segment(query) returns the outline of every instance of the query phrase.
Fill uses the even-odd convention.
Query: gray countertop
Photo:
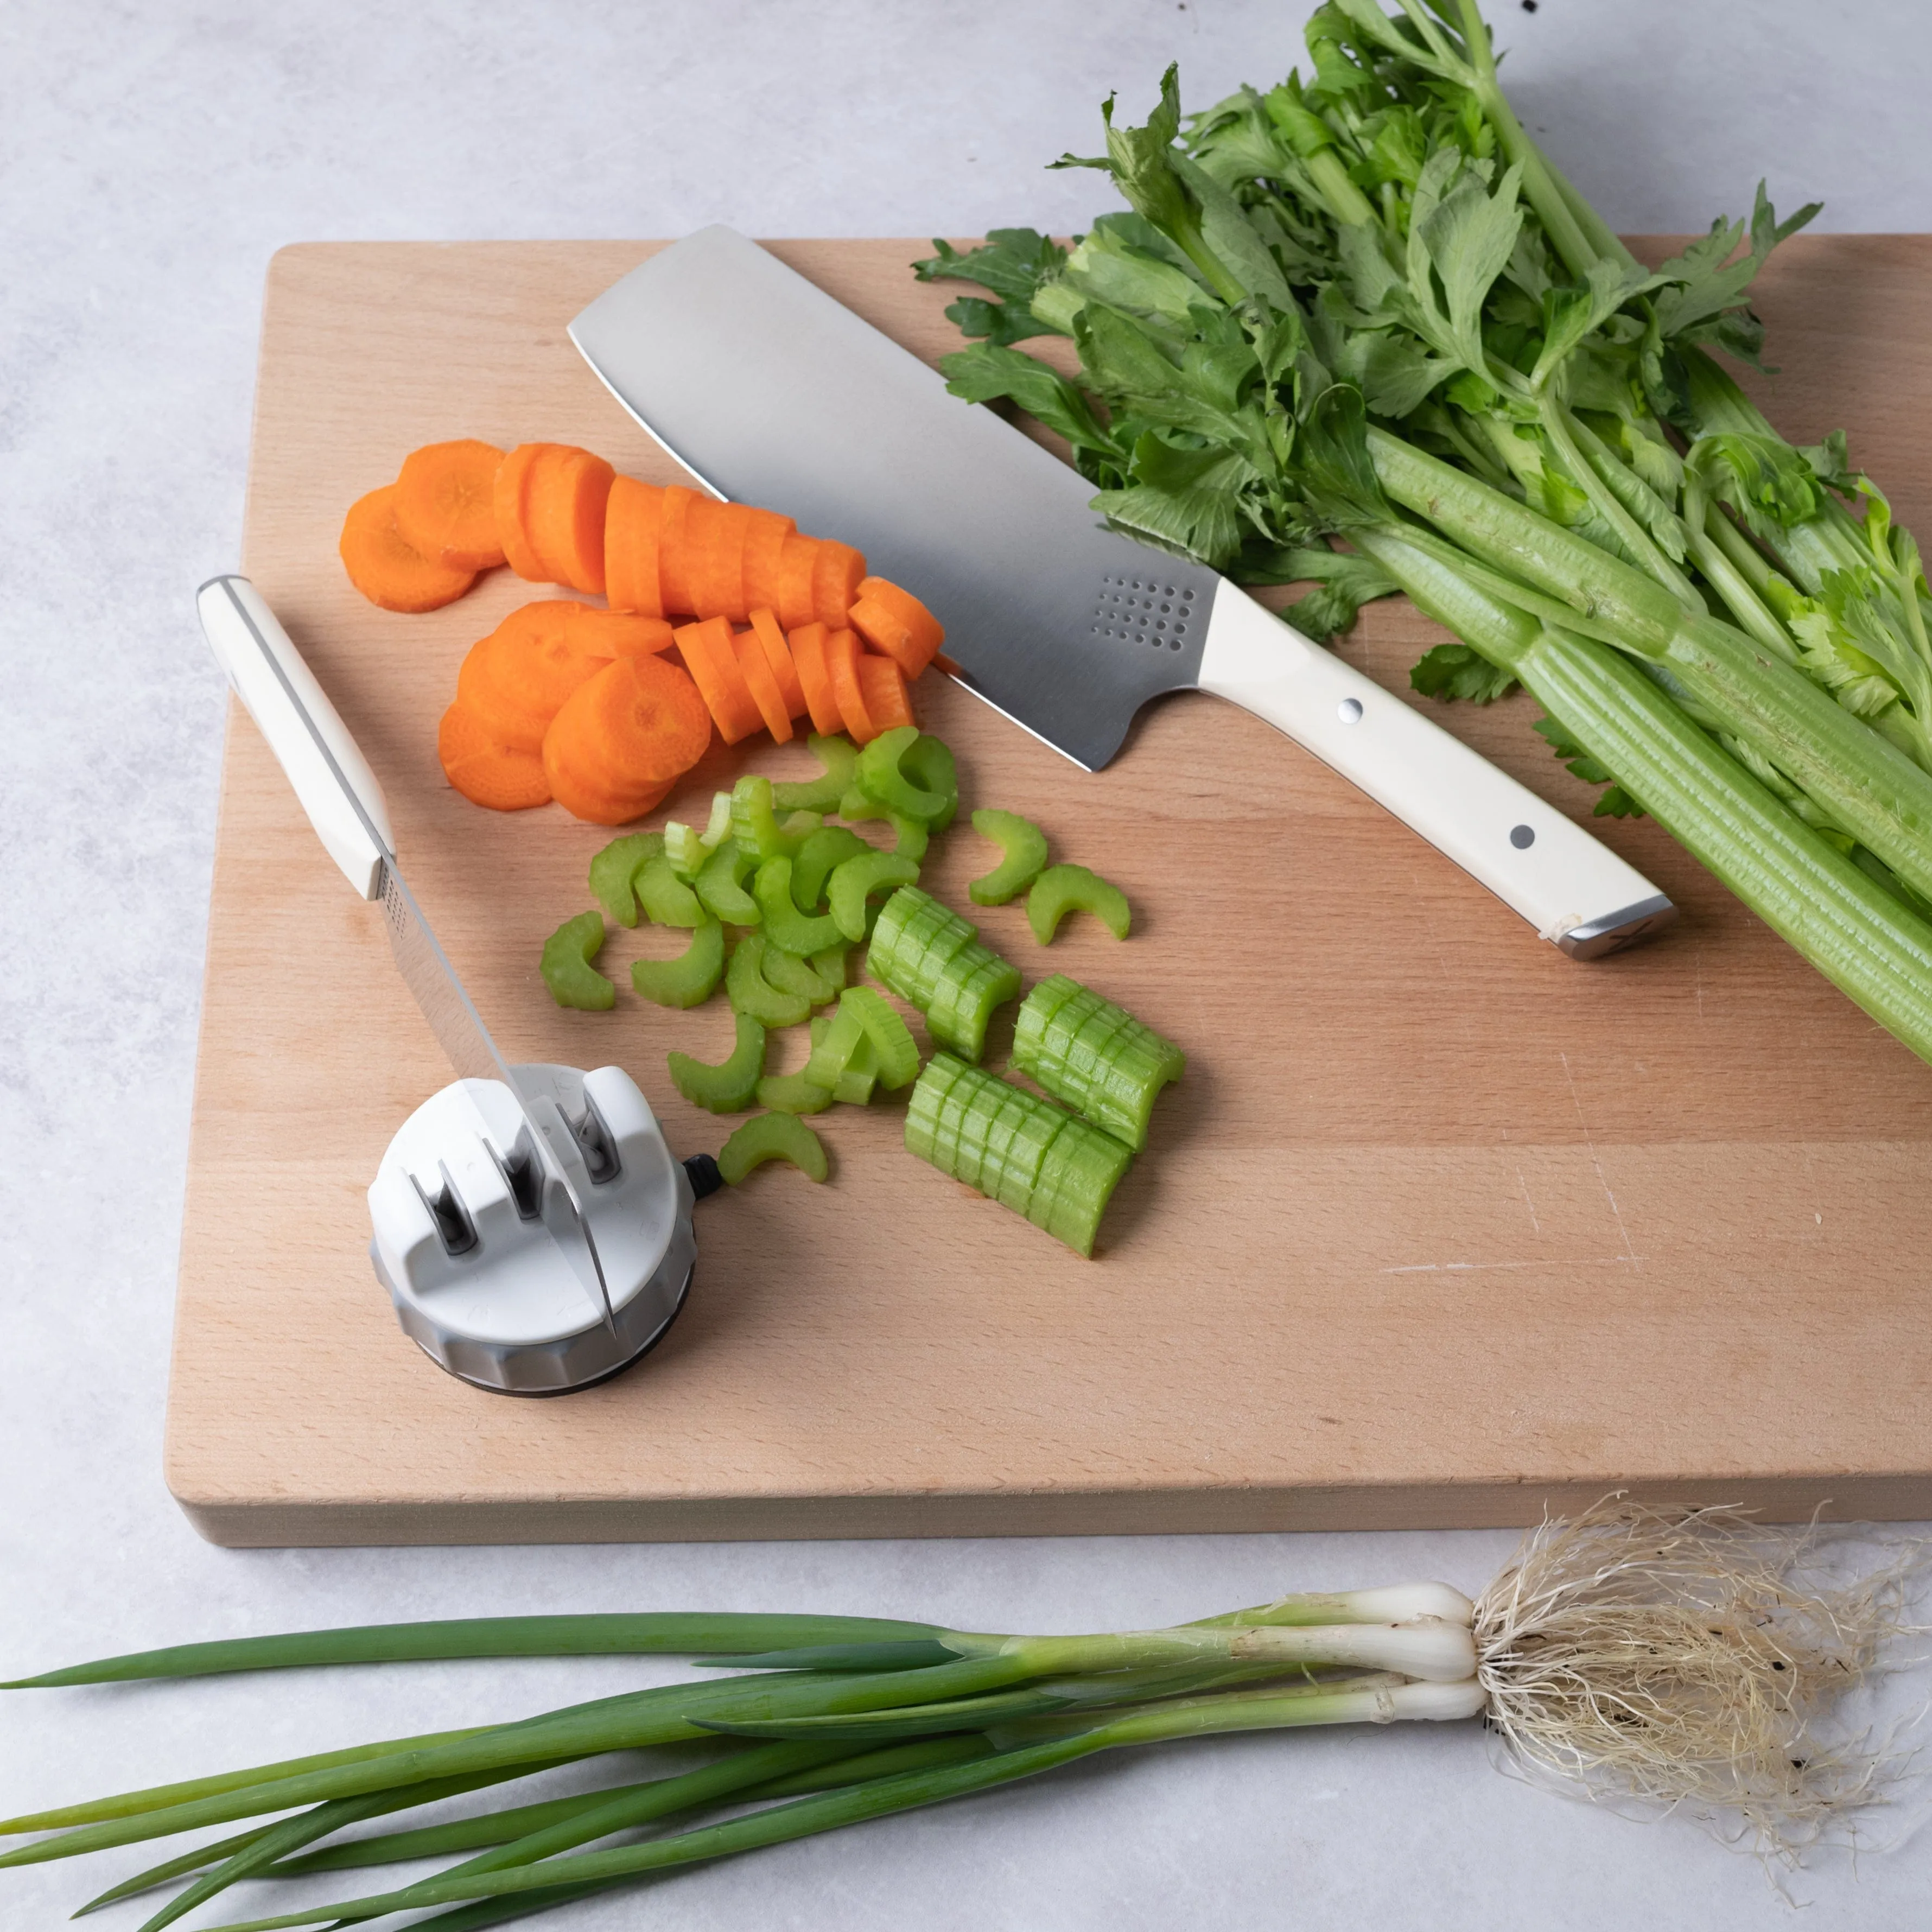
[[[325,238],[671,236],[719,218],[755,235],[970,234],[1002,223],[1078,229],[1104,202],[1094,176],[1040,171],[1062,150],[1091,151],[1108,90],[1137,121],[1170,58],[1193,105],[1291,64],[1301,8],[1275,0],[992,0],[972,8],[890,0],[800,5],[424,4],[12,0],[0,22],[0,604],[7,755],[0,763],[0,1208],[10,1366],[0,1409],[0,1665],[26,1669],[171,1640],[395,1618],[554,1608],[819,1607],[1016,1629],[1150,1625],[1303,1588],[1436,1576],[1478,1588],[1513,1544],[1504,1533],[817,1545],[223,1552],[198,1542],[161,1486],[160,1439],[214,810],[223,688],[192,620],[192,586],[237,555],[262,276],[278,245]],[[1680,1820],[1644,1828],[1498,1777],[1472,1726],[1247,1738],[1099,1762],[1038,1785],[772,1852],[555,1915],[560,1927],[1236,1927],[1744,1928],[1784,1922],[1760,1869]],[[1907,0],[1842,8],[1798,0],[1550,0],[1496,10],[1522,115],[1618,228],[1681,231],[1744,208],[1760,172],[1781,209],[1822,198],[1828,228],[1922,229],[1932,167],[1922,115],[1932,17]],[[622,1686],[634,1672],[599,1663],[371,1672],[8,1699],[0,1704],[0,1808],[10,1810],[362,1739],[532,1711]],[[1790,1883],[1816,1928],[1923,1924],[1932,1841],[1876,1856],[1821,1856]],[[0,1874],[0,1924],[41,1928],[142,1861],[138,1853]]]

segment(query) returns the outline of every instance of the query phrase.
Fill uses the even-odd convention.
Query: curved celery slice
[[[782,992],[802,995],[814,1006],[826,1004],[836,998],[843,982],[834,985],[807,959],[782,950],[768,941],[760,966],[766,983]]]
[[[1119,889],[1083,866],[1062,864],[1049,867],[1038,876],[1029,892],[1027,904],[1028,920],[1037,941],[1042,945],[1052,943],[1061,920],[1070,910],[1086,910],[1099,918],[1118,940],[1126,938],[1130,928],[1130,911],[1126,898]]]
[[[767,1027],[781,1028],[802,1023],[810,1015],[812,1004],[805,994],[785,992],[772,986],[764,977],[763,967],[768,942],[764,934],[753,932],[740,940],[731,957],[726,977],[728,995],[734,1008]]]
[[[770,1110],[794,1114],[813,1114],[830,1107],[836,1096],[832,1090],[811,1082],[802,1072],[788,1075],[764,1076],[758,1082],[755,1094],[758,1106]]]
[[[675,875],[687,883],[693,880],[711,855],[712,848],[704,844],[703,836],[694,826],[674,820],[667,823],[663,832],[664,854]]]
[[[814,1132],[791,1113],[767,1112],[746,1123],[729,1137],[718,1157],[719,1172],[728,1184],[738,1185],[758,1166],[774,1159],[788,1161],[815,1182],[824,1182],[830,1169],[824,1147]]]
[[[987,1028],[994,1011],[1018,994],[1022,982],[1021,973],[1012,964],[975,942],[965,947],[941,971],[926,1014],[928,1028],[934,1040],[952,1047],[967,1060],[976,1062],[983,1053]]]
[[[625,835],[608,843],[590,861],[588,880],[592,891],[614,921],[626,928],[635,927],[639,915],[633,881],[645,862],[664,851],[664,836],[658,832]]]
[[[670,1076],[680,1093],[694,1104],[716,1113],[741,1111],[751,1105],[761,1074],[765,1046],[765,1028],[752,1016],[738,1009],[734,1015],[736,1036],[734,1050],[722,1063],[715,1065],[699,1061],[682,1052],[672,1052],[667,1056]]]
[[[743,890],[743,882],[756,868],[757,859],[730,838],[722,844],[699,873],[695,884],[696,896],[706,909],[721,920],[738,926],[756,926],[762,917],[755,900]]]
[[[856,944],[866,940],[868,925],[868,900],[882,889],[915,884],[920,874],[919,866],[910,859],[865,848],[860,854],[846,859],[832,874],[827,894],[832,917],[844,937]]]
[[[1046,866],[1048,849],[1046,836],[1034,824],[1016,814],[989,808],[974,811],[970,820],[974,830],[999,845],[1004,854],[999,864],[991,872],[970,883],[968,894],[974,904],[982,906],[1004,904],[1028,887]]]
[[[908,724],[886,730],[869,742],[860,753],[856,782],[862,792],[890,810],[931,826],[943,816],[950,802],[956,809],[956,780],[950,800],[944,790],[928,790],[902,769],[902,759],[912,750],[920,735],[917,726]]]
[[[918,820],[891,810],[872,798],[855,785],[844,795],[838,808],[838,817],[854,824],[884,820],[892,825],[896,835],[895,854],[916,861],[923,857],[929,842],[928,829]]]
[[[875,926],[867,964],[874,975],[921,1010],[934,1040],[976,1061],[983,1051],[987,1024],[997,1007],[1018,992],[1022,980],[1017,969],[977,940],[977,928],[917,888],[908,886],[896,892]]]
[[[1109,1001],[1062,974],[1036,985],[1022,1006],[1016,1023],[1012,1062],[1050,1094],[1136,1150],[1144,1146],[1150,1112],[1160,1090],[1185,1070],[1185,1055],[1176,1045]]]
[[[957,816],[959,795],[956,760],[949,747],[940,740],[928,734],[922,734],[898,762],[901,773],[928,793],[938,796],[944,801],[941,810],[926,821],[931,832],[944,831]]]
[[[632,964],[631,975],[634,988],[640,996],[670,1009],[688,1009],[702,1003],[713,993],[724,970],[725,957],[722,928],[719,922],[707,915],[697,925],[686,952],[676,958],[662,961],[640,960]]]
[[[820,1049],[832,1036],[832,1030],[838,1022],[818,1016],[810,1022],[813,1056],[805,1072],[806,1078],[817,1082],[821,1077],[832,1082],[830,1090],[836,1102],[863,1106],[870,1103],[876,1084],[878,1064],[876,1052],[856,1017],[850,1017],[848,1030],[820,1058]]]
[[[793,863],[792,880],[793,902],[802,913],[814,914],[835,868],[848,860],[869,853],[874,849],[856,833],[844,826],[824,826],[811,834],[802,844]]]
[[[1082,1120],[1067,1121],[1046,1149],[1028,1212],[1029,1220],[1084,1256],[1090,1256],[1099,1224],[1108,1198],[1132,1160],[1132,1151],[1120,1141]]]
[[[843,942],[826,947],[810,956],[813,970],[832,987],[834,994],[844,989],[847,982],[847,946]]]
[[[554,1000],[560,1006],[586,1010],[608,1010],[615,1003],[615,986],[591,964],[604,943],[606,932],[602,915],[591,910],[566,921],[545,941],[541,957],[540,973]]]
[[[634,887],[638,903],[646,916],[655,924],[687,928],[697,928],[707,915],[692,888],[676,876],[669,857],[662,852],[646,860],[636,873]]]
[[[879,1079],[890,1090],[902,1088],[916,1078],[920,1070],[918,1051],[910,1031],[902,1018],[880,994],[869,987],[849,987],[840,997],[840,1012],[854,1012],[879,1060]]]
[[[857,748],[845,737],[812,736],[808,739],[808,748],[824,767],[820,778],[802,782],[778,782],[771,786],[772,802],[779,810],[807,809],[824,812],[832,812],[854,781],[858,758]]]
[[[841,928],[830,915],[808,915],[800,912],[794,902],[792,886],[793,860],[787,855],[767,858],[759,867],[753,891],[760,912],[765,933],[772,944],[786,952],[802,956],[821,951],[841,940]]]

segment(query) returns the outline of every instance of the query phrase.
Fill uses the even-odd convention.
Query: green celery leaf
[[[948,305],[944,313],[969,338],[983,338],[998,346],[1008,346],[1018,341],[1056,332],[1034,315],[1029,308],[1010,302],[992,302],[978,297],[962,297]]]
[[[1750,226],[1719,218],[1706,236],[1660,267],[1658,279],[1672,286],[1658,298],[1654,312],[1665,338],[1682,338],[1742,303],[1746,292],[1776,245],[1810,222],[1822,204],[1809,204],[1782,224],[1778,221],[1762,181],[1758,184]],[[1732,259],[1748,232],[1748,248]]]
[[[1305,476],[1304,488],[1311,508],[1337,529],[1353,524],[1394,522],[1396,516],[1382,494],[1367,447],[1365,404],[1360,392],[1351,386],[1336,383],[1318,397],[1300,428],[1297,449]]]
[[[1233,195],[1188,154],[1177,148],[1168,157],[1170,169],[1199,207],[1202,242],[1248,296],[1264,297],[1277,309],[1293,310],[1294,301],[1279,266]]]
[[[1204,298],[1199,280],[1145,248],[1128,242],[1115,228],[1098,224],[1071,254],[1062,283],[1085,297],[1142,316],[1157,316],[1172,325],[1185,327],[1190,309]]]
[[[1451,642],[1433,646],[1412,668],[1409,678],[1413,689],[1443,701],[1466,700],[1483,705],[1504,697],[1518,687],[1515,674],[1492,664],[1465,643]]]
[[[1068,251],[1028,227],[989,230],[985,244],[962,254],[942,238],[934,238],[934,256],[915,261],[912,266],[920,280],[964,280],[984,286],[997,296],[1026,304],[1042,280],[1058,272],[1065,263]]]
[[[1234,576],[1244,584],[1276,584],[1312,581],[1316,588],[1280,614],[1286,622],[1319,644],[1351,628],[1362,604],[1396,593],[1400,587],[1367,557],[1320,547],[1282,547],[1244,552]]]
[[[949,392],[971,403],[1007,399],[1080,449],[1089,449],[1124,467],[1127,454],[1096,415],[1089,400],[1076,386],[1036,358],[1013,349],[982,342],[942,358],[938,368],[946,378]]]
[[[1533,727],[1550,745],[1552,750],[1573,775],[1587,784],[1606,785],[1606,789],[1594,808],[1594,816],[1641,817],[1646,815],[1640,805],[1615,781],[1613,774],[1556,720],[1546,716]]]
[[[1240,497],[1256,474],[1243,456],[1219,448],[1179,449],[1149,430],[1138,439],[1134,449],[1128,488],[1102,492],[1093,500],[1093,507],[1112,524],[1216,568],[1222,568],[1238,554],[1241,538]]]
[[[1544,346],[1531,373],[1532,385],[1541,389],[1585,338],[1597,330],[1628,300],[1660,285],[1661,277],[1628,274],[1616,263],[1605,258],[1592,264],[1582,286],[1550,287],[1542,297]]]

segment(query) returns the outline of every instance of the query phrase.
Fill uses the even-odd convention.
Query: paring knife
[[[500,1052],[406,883],[398,865],[384,794],[354,740],[273,612],[246,578],[221,575],[200,586],[196,604],[204,633],[234,689],[273,752],[326,850],[364,898],[382,901],[392,953],[398,968],[460,1078],[500,1081],[519,1102],[525,1121],[512,1162],[536,1164],[538,1216],[616,1338],[616,1324],[604,1274],[583,1205],[590,1173],[579,1136],[551,1095],[522,1083]]]
[[[1156,694],[1196,688],[1229,699],[1275,726],[1390,810],[1574,958],[1599,958],[1670,923],[1676,909],[1654,884],[1564,816],[1331,652],[1310,643],[1213,570],[1139,545],[1098,521],[1086,480],[991,411],[951,398],[938,374],[754,243],[722,224],[701,230],[655,255],[578,314],[568,332],[594,371],[654,440],[721,497],[781,508],[807,531],[836,536],[864,551],[872,569],[912,588],[946,628],[946,652],[968,688],[1084,769],[1100,769],[1117,754],[1138,710]]]

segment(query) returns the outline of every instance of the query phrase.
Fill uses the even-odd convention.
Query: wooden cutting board
[[[1646,822],[1595,825],[1684,908],[1670,935],[1604,964],[1574,964],[1382,811],[1255,718],[1203,696],[1160,704],[1109,770],[1088,777],[936,676],[918,687],[923,718],[957,749],[969,801],[1018,809],[1130,893],[1136,934],[1123,946],[1082,921],[1043,952],[1015,905],[984,915],[985,937],[1034,978],[1058,968],[1090,981],[1185,1046],[1190,1060],[1086,1262],[905,1154],[898,1105],[822,1116],[834,1176],[822,1189],[775,1168],[700,1205],[696,1285],[664,1346],[615,1383],[558,1400],[506,1400],[449,1379],[404,1338],[368,1264],[364,1190],[395,1126],[449,1072],[391,965],[377,912],[346,890],[247,718],[231,714],[222,788],[166,1445],[167,1480],[196,1528],[218,1543],[257,1545],[1200,1531],[1510,1524],[1628,1484],[1657,1498],[1743,1501],[1779,1515],[1932,1516],[1932,1076]],[[584,866],[607,836],[550,809],[506,817],[473,808],[442,784],[434,740],[464,650],[532,590],[502,571],[432,616],[385,615],[350,589],[334,555],[343,511],[418,443],[455,436],[581,442],[655,481],[677,472],[610,400],[565,339],[567,320],[650,249],[647,244],[320,244],[285,250],[270,270],[242,562],[328,688],[385,784],[410,880],[510,1058],[630,1068],[680,1154],[718,1146],[726,1126],[684,1104],[663,1072],[670,1046],[717,1058],[730,1036],[725,1010],[560,1013],[535,970],[542,938],[588,902]],[[1798,440],[1843,423],[1906,523],[1932,526],[1932,239],[1825,236],[1788,244],[1763,279],[1778,422]],[[912,280],[913,241],[775,244],[780,256],[922,355],[946,351],[948,290]],[[1552,760],[1522,698],[1430,712],[1562,808],[1586,816],[1594,797]],[[1402,605],[1370,610],[1344,652],[1394,689],[1436,631]],[[710,758],[671,804],[688,814],[746,764],[778,774],[808,760],[770,747]],[[990,850],[962,826],[927,880],[956,904]],[[621,968],[668,935],[616,933],[603,964]]]

